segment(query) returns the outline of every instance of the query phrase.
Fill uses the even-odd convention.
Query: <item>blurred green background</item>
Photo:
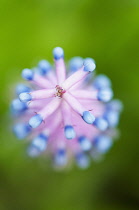
[[[103,0],[53,0],[49,1],[45,0],[0,0],[0,108],[0,210],[63,210],[110,210],[139,209],[139,110],[139,90],[138,86],[139,82],[139,0],[115,0],[117,1]],[[121,134],[120,138],[111,150],[106,156],[105,160],[100,163],[92,163],[91,167],[84,171],[74,168],[70,171],[62,172],[56,172],[49,168],[44,160],[31,160],[25,156],[26,145],[24,141],[18,141],[9,130],[10,119],[8,111],[9,104],[12,97],[13,90],[13,86],[17,81],[21,81],[20,76],[21,70],[26,67],[31,67],[37,64],[40,59],[46,59],[52,62],[52,49],[57,46],[61,46],[65,49],[66,60],[73,56],[93,57],[97,63],[97,72],[106,74],[112,79],[115,97],[121,99],[124,104],[124,109],[119,127]]]

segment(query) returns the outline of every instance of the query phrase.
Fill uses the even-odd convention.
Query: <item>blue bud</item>
[[[32,140],[32,141],[29,147],[27,153],[28,151],[28,155],[32,157],[36,157],[40,155],[42,152],[46,150],[47,146],[48,136],[47,136],[42,133],[40,134]]]
[[[106,89],[99,90],[98,93],[98,100],[105,102],[107,102],[111,100],[113,96],[113,91],[109,88],[104,88]]]
[[[41,152],[45,150],[47,146],[47,142],[48,138],[47,136],[43,134],[39,134],[36,138],[34,138],[31,144],[37,148],[39,148],[37,149]]]
[[[51,67],[50,63],[46,60],[42,60],[38,63],[38,67],[37,71],[40,75],[44,76],[45,75],[50,71]]]
[[[95,118],[93,115],[94,114],[92,114],[88,111],[84,111],[83,114],[82,119],[83,117],[83,119],[86,123],[91,124],[94,122]]]
[[[95,70],[96,66],[95,61],[91,58],[86,58],[84,61],[84,71],[91,72]]]
[[[84,169],[88,168],[90,164],[90,160],[88,156],[87,155],[83,153],[80,153],[76,155],[76,162],[79,168]]]
[[[33,80],[34,74],[32,70],[28,69],[24,69],[22,72],[22,77],[26,80]]]
[[[108,127],[108,122],[102,117],[97,117],[93,123],[93,125],[94,125],[101,131],[105,131]]]
[[[29,125],[27,124],[17,124],[13,127],[13,131],[17,138],[22,139],[23,139],[30,133],[31,129]]]
[[[111,82],[109,78],[106,76],[102,74],[100,74],[100,75],[96,77],[93,83],[94,86],[98,89],[109,88],[111,86]]]
[[[65,166],[67,163],[67,158],[66,151],[63,149],[59,149],[56,153],[54,157],[54,163],[58,166]]]
[[[81,147],[84,151],[86,151],[90,150],[92,146],[91,142],[88,138],[84,136],[80,136],[78,139],[79,142]]]
[[[59,59],[64,57],[64,52],[62,48],[60,47],[56,47],[56,49],[55,47],[53,51],[53,55],[55,59],[55,60],[59,60]]]
[[[32,100],[32,97],[30,93],[24,92],[26,93],[22,93],[19,95],[19,99],[23,102],[24,102],[24,103]]]
[[[94,146],[97,150],[98,152],[102,153],[106,153],[111,147],[113,143],[112,139],[108,136],[104,135],[100,135],[99,137],[98,135],[94,141]]]
[[[67,125],[66,127],[65,125],[64,132],[67,139],[71,139],[75,138],[76,134],[74,129],[73,126],[69,125]]]
[[[16,111],[19,112],[25,111],[27,109],[27,105],[19,100],[20,99],[14,99],[12,102],[11,107],[12,105],[12,110],[16,112]]]
[[[108,111],[104,114],[104,118],[107,120],[109,127],[116,127],[118,125],[119,121],[119,113],[116,111]]]
[[[31,118],[30,117],[29,124],[32,128],[36,128],[37,127],[41,124],[43,120],[40,114],[36,114],[36,115]]]
[[[83,58],[79,57],[74,57],[70,60],[69,65],[70,70],[74,72],[81,68],[83,65]]]
[[[40,155],[40,150],[39,152],[38,148],[31,144],[28,148],[27,150],[27,154],[31,157],[34,158]]]
[[[17,84],[16,90],[16,94],[19,95],[21,93],[26,92],[30,92],[32,90],[30,88],[23,84],[19,84],[18,86]]]
[[[121,112],[123,109],[123,105],[121,101],[117,99],[113,100],[107,104],[107,109],[109,110],[118,111],[116,112]]]

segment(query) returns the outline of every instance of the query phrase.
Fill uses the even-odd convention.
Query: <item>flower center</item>
[[[56,85],[55,89],[56,87],[56,92],[55,96],[60,97],[58,98],[62,98],[63,94],[66,92],[63,88],[58,85]]]

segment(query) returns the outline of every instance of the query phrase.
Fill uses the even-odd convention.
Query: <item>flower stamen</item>
[[[55,86],[57,87],[55,87],[57,92],[56,92],[55,96],[60,97],[58,98],[62,98],[63,94],[66,92],[63,88],[58,85]]]

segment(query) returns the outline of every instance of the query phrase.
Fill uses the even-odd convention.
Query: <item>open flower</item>
[[[66,167],[74,158],[79,168],[85,168],[89,166],[91,160],[90,156],[94,159],[107,152],[113,143],[113,139],[115,136],[115,128],[117,125],[119,120],[119,116],[123,106],[119,100],[112,100],[113,94],[110,80],[104,75],[94,76],[94,71],[96,67],[95,61],[91,58],[84,59],[80,57],[75,57],[70,60],[67,73],[64,61],[64,53],[62,48],[56,47],[53,51],[56,73],[53,69],[49,62],[45,60],[40,61],[38,65],[34,70],[28,69],[24,69],[22,72],[22,77],[31,83],[31,87],[21,84],[17,86],[16,91],[18,98],[13,101],[11,107],[12,112],[19,122],[13,128],[14,132],[19,139],[23,139],[27,137],[29,138],[28,154],[33,157],[39,156],[41,153],[51,156],[55,165],[61,167]]]

